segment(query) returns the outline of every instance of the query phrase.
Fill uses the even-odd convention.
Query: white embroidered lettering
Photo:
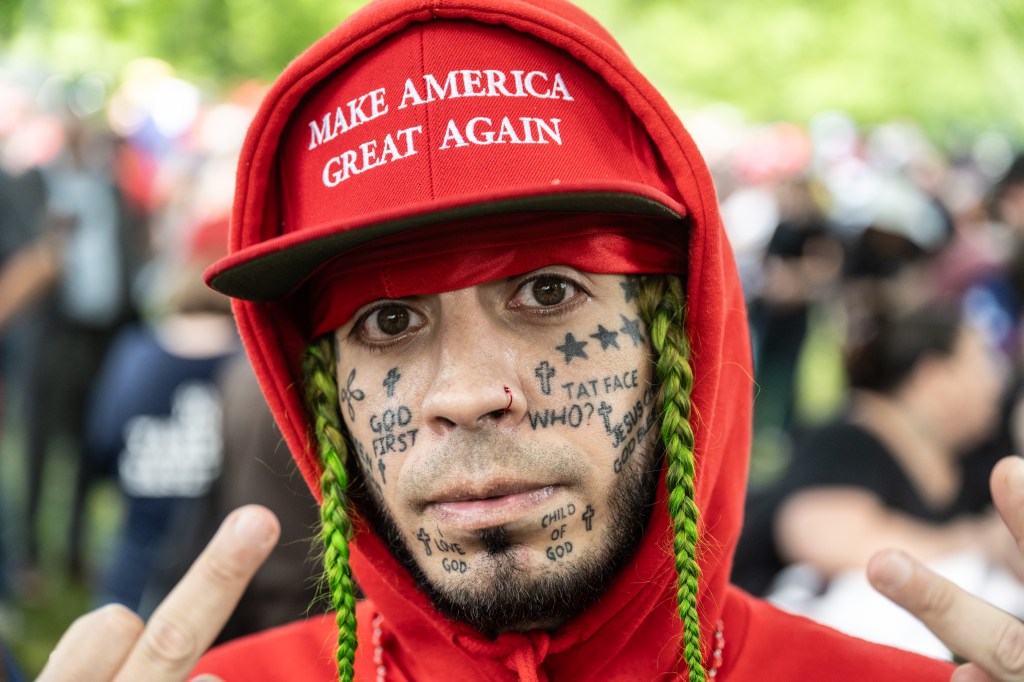
[[[451,146],[460,147],[471,145],[485,145],[511,143],[516,144],[544,144],[555,143],[561,146],[560,118],[544,119],[528,117],[518,118],[518,126],[509,117],[504,117],[495,125],[491,119],[486,117],[474,117],[467,122],[463,129],[453,120],[447,121],[445,136],[439,149],[447,149]]]
[[[566,86],[563,78],[560,73],[556,73],[554,77],[554,82],[552,86],[550,94],[552,98],[560,98],[565,101],[574,101]]]
[[[310,150],[314,149],[319,145],[335,137],[330,131],[330,113],[324,115],[322,128],[318,127],[316,120],[309,121],[309,126],[311,130],[311,137],[310,144],[308,148]]]
[[[353,176],[397,160],[416,154],[414,134],[422,132],[422,125],[398,130],[393,134],[387,134],[381,141],[373,140],[362,143],[355,149],[349,149],[330,159],[325,163],[322,173],[322,182],[327,187],[334,187]],[[399,145],[404,142],[404,152]]]
[[[543,92],[538,92],[534,83],[534,79],[538,76],[540,76],[546,84],[547,77],[544,73],[537,71],[533,71],[526,76],[525,83],[526,90],[531,96],[545,99],[549,97],[547,91]]]
[[[449,143],[453,141],[456,147],[461,147],[470,145],[464,139],[458,127],[453,120],[449,120],[447,124],[444,138],[439,148],[442,149],[446,149],[449,147]]]
[[[484,70],[487,80],[487,92],[488,96],[496,96],[500,95],[507,96],[514,96],[505,86],[505,81],[506,77],[504,72],[495,70]]]
[[[476,70],[461,70],[463,78],[463,96],[484,96],[488,93],[481,87],[481,79],[482,75],[480,71]]]

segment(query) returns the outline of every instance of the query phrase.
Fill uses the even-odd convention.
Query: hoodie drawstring
[[[507,668],[517,675],[519,682],[548,682],[547,674],[541,667],[547,655],[550,643],[550,636],[543,631],[525,634],[504,633],[495,640],[491,641],[476,638],[476,637],[456,635],[456,643],[469,653],[500,659]]]

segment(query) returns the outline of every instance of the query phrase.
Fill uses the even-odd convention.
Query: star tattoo
[[[589,335],[590,337],[600,341],[602,350],[606,350],[610,347],[620,348],[617,341],[618,332],[609,330],[603,327],[603,325],[599,325],[597,333]]]
[[[566,364],[569,364],[574,357],[578,357],[584,359],[589,359],[583,348],[589,343],[585,341],[577,341],[572,333],[566,333],[564,344],[556,347],[556,349],[564,354]]]
[[[635,318],[631,320],[624,315],[620,314],[623,324],[619,331],[631,338],[635,347],[638,346],[646,340],[641,331],[639,319]]]
[[[624,292],[625,302],[629,302],[638,297],[639,291],[639,282],[637,278],[633,277],[627,277],[619,283]]]

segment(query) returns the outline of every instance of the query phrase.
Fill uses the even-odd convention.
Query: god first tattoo
[[[413,421],[413,414],[409,407],[402,405],[395,409],[386,409],[383,413],[371,415],[369,422],[370,430],[379,435],[373,439],[372,444],[374,453],[377,457],[391,453],[402,453],[415,446],[418,428],[405,429]]]

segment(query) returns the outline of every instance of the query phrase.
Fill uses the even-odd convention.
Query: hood
[[[317,82],[370,47],[413,24],[443,20],[463,20],[499,25],[530,35],[568,53],[619,94],[650,139],[687,219],[688,262],[686,288],[689,307],[687,325],[695,376],[692,419],[696,445],[695,497],[700,513],[698,558],[701,569],[699,604],[705,660],[710,660],[710,641],[723,605],[734,546],[739,534],[746,479],[752,393],[752,374],[744,304],[731,250],[726,240],[711,176],[695,144],[669,105],[636,69],[607,32],[576,7],[561,1],[501,0],[381,0],[362,9],[293,62],[273,86],[253,121],[240,160],[230,239],[230,253],[249,252],[281,232],[282,201],[276,188],[277,159],[273,152],[294,110]],[[626,568],[604,600],[552,635],[519,635],[488,642],[459,625],[442,621],[380,540],[359,523],[353,546],[353,566],[359,583],[393,631],[410,632],[407,647],[421,647],[440,636],[469,653],[504,661],[523,656],[525,642],[534,663],[576,669],[575,679],[589,679],[585,671],[608,670],[620,647],[649,652],[655,660],[678,659],[678,647],[665,647],[665,628],[676,642],[682,634],[675,608],[675,570],[663,475],[657,506],[636,562]],[[233,301],[241,335],[271,409],[310,489],[319,498],[320,467],[301,390],[300,360],[309,337],[288,301]],[[366,639],[360,650],[369,656],[371,647]],[[218,275],[215,265],[207,279]]]

